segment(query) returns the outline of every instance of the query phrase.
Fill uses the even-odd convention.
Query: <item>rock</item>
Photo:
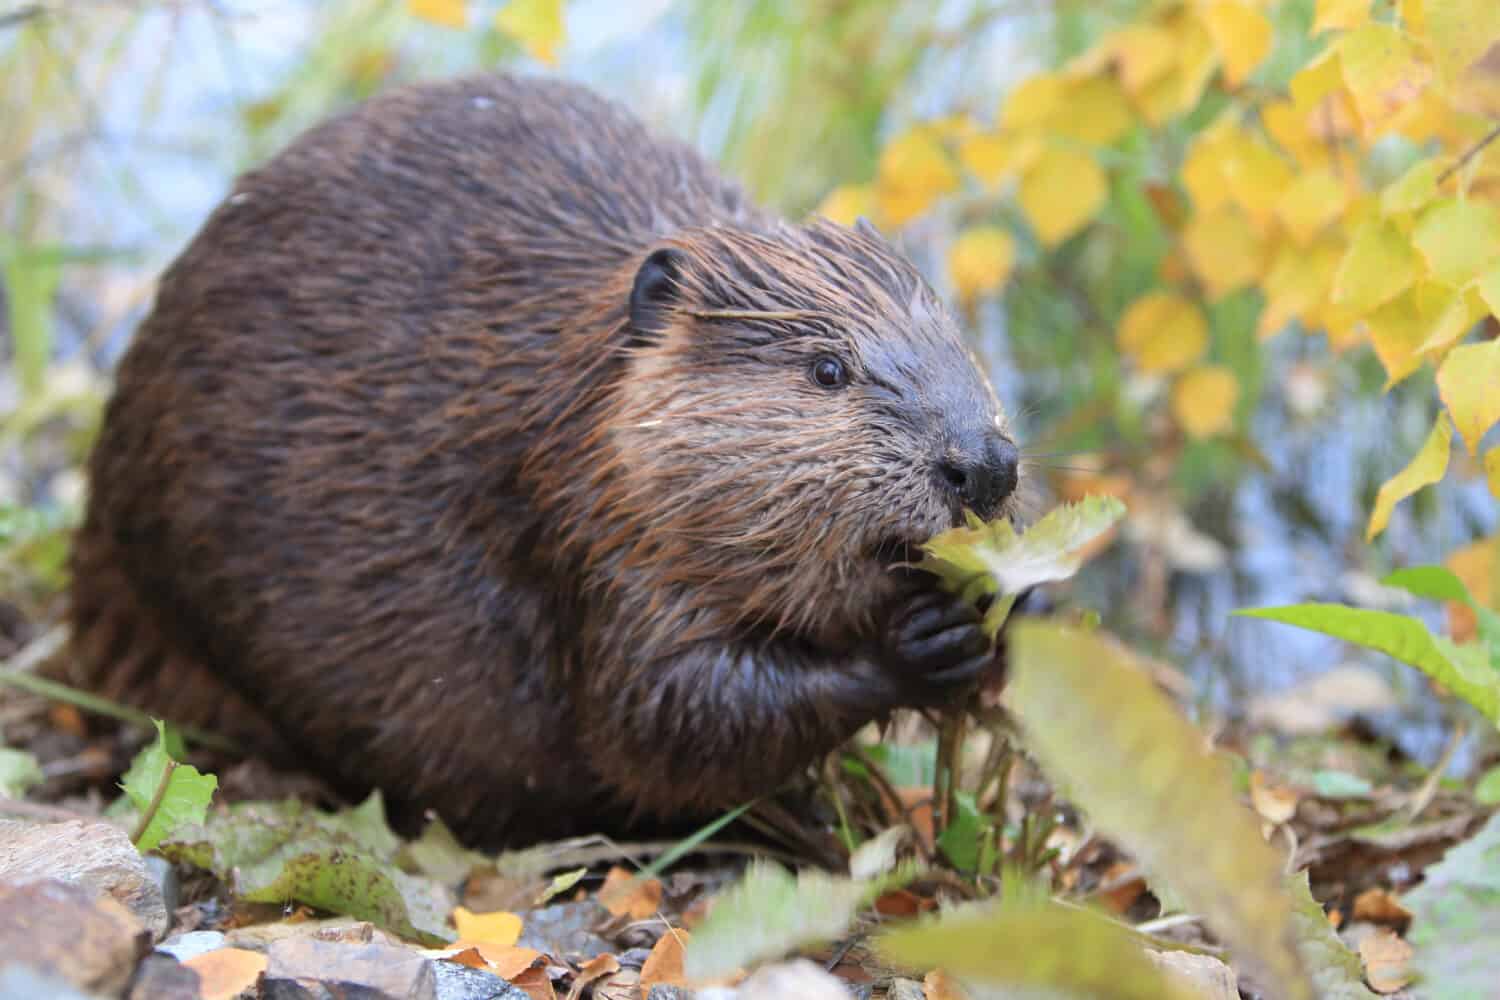
[[[166,912],[170,915],[175,913],[180,903],[180,879],[175,865],[159,856],[153,854],[142,857],[148,874],[157,886],[161,894]]]
[[[891,981],[886,995],[888,1000],[925,1000],[925,991],[923,985],[917,982],[908,979],[896,978]]]
[[[492,973],[453,962],[440,960],[432,963],[434,972],[437,1000],[528,1000],[528,994]]]
[[[170,956],[179,962],[184,962],[196,956],[225,946],[227,942],[225,934],[217,931],[193,931],[174,935],[156,946],[156,951]]]
[[[682,987],[658,984],[652,987],[647,996],[646,1000],[692,1000],[694,993]]]
[[[363,1000],[437,1000],[436,977],[432,961],[406,948],[380,943],[352,944],[301,937],[274,941],[268,951],[268,966],[261,982],[261,1000],[330,1000],[347,997]]]
[[[136,964],[149,947],[149,934],[123,903],[78,884],[54,879],[42,879],[19,885],[0,885],[0,966],[13,963],[62,979],[82,990],[117,995],[124,991]]]
[[[1240,997],[1236,973],[1224,962],[1212,956],[1180,951],[1158,951],[1147,948],[1146,955],[1151,961],[1188,989],[1191,995],[1201,997],[1205,1000],[1236,1000]]]
[[[585,961],[601,954],[614,951],[613,947],[593,930],[609,920],[609,912],[592,899],[583,902],[559,904],[531,911],[526,916],[523,932],[518,942],[518,946],[530,948],[558,957]]]
[[[372,941],[390,945],[396,940],[366,922],[342,916],[294,923],[279,920],[233,928],[226,931],[226,943],[230,946],[256,951],[266,952],[278,941],[294,938],[315,937],[321,940],[343,943],[368,943]]]
[[[126,996],[126,1000],[200,1000],[200,979],[196,972],[184,966],[172,956],[161,954],[150,954],[137,968]]]
[[[37,1000],[42,997],[48,1000],[100,1000],[97,994],[81,992],[62,979],[17,965],[0,966],[0,1000]]]
[[[815,964],[805,959],[762,967],[740,985],[738,991],[739,1000],[782,1000],[793,997],[803,1000],[849,1000],[849,993],[843,981],[831,975]]]
[[[162,889],[148,871],[146,863],[124,832],[106,821],[72,821],[41,824],[0,819],[0,882],[20,883],[49,878],[82,885],[112,897],[128,908],[155,939],[165,934],[169,921]]]

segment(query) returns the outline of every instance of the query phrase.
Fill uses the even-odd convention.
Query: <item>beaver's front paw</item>
[[[935,588],[918,592],[895,605],[885,627],[884,642],[887,668],[897,675],[902,692],[912,705],[939,705],[949,703],[973,688],[995,656],[994,645],[982,628],[982,612],[972,604]]]

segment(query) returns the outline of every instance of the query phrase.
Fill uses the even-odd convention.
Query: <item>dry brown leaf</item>
[[[544,959],[542,953],[534,949],[518,946],[502,946],[487,942],[476,942],[459,940],[453,947],[467,951],[477,951],[487,964],[489,969],[505,979],[511,979],[536,966]]]
[[[1368,921],[1392,928],[1399,933],[1404,931],[1412,919],[1412,914],[1390,893],[1380,887],[1373,887],[1359,894],[1354,901],[1352,915],[1354,919]]]
[[[908,823],[929,854],[935,849],[935,829],[932,802],[932,788],[925,788],[897,788],[896,792],[900,799],[900,808],[904,821]]]
[[[530,968],[514,977],[507,977],[511,984],[526,993],[531,1000],[556,1000],[556,995],[545,967],[538,967]]]
[[[941,970],[933,970],[926,975],[923,982],[923,987],[925,1000],[969,1000],[969,994],[950,976]]]
[[[199,995],[202,1000],[230,1000],[253,988],[267,966],[266,954],[237,948],[221,948],[194,956],[182,963],[197,974],[199,979]]]
[[[619,961],[614,955],[606,953],[598,955],[583,965],[576,974],[568,995],[568,1000],[579,1000],[585,988],[595,981],[619,971],[620,967]]]
[[[1250,777],[1250,796],[1252,804],[1258,814],[1268,822],[1279,825],[1290,821],[1295,814],[1300,797],[1296,789],[1286,785],[1276,783],[1262,771],[1258,769],[1253,771]]]
[[[486,942],[506,947],[515,945],[522,931],[522,919],[514,913],[503,911],[476,913],[458,905],[452,912],[451,917],[460,939],[473,942]]]
[[[598,901],[615,917],[627,916],[634,920],[648,919],[658,912],[662,897],[662,884],[658,878],[637,879],[626,869],[615,865],[608,873],[604,883],[597,895]]]
[[[642,993],[649,993],[653,985],[686,986],[687,982],[683,972],[685,948],[691,936],[686,930],[670,929],[657,942],[642,967],[640,981]]]
[[[1377,992],[1387,994],[1395,992],[1405,987],[1411,980],[1410,960],[1413,952],[1411,946],[1390,930],[1382,927],[1360,940],[1359,952],[1365,966],[1367,983]]]
[[[593,986],[593,1000],[639,1000],[644,994],[639,984],[639,971],[632,969],[623,969],[599,980]]]
[[[884,893],[874,901],[873,908],[880,915],[890,917],[913,917],[919,914],[936,908],[936,903],[932,899],[921,897],[905,888]]]
[[[446,949],[441,953],[430,956],[469,967],[487,971],[491,971],[492,967],[477,947],[472,946],[459,949]]]

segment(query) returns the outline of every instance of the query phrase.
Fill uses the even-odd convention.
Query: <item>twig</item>
[[[1451,165],[1438,175],[1435,184],[1440,185],[1456,172],[1463,167],[1495,140],[1500,137],[1500,125],[1496,125],[1494,128],[1466,151]]]
[[[151,801],[142,815],[137,827],[131,838],[132,843],[138,845],[150,824],[159,810],[173,775],[179,765],[177,761],[167,758],[165,768]]]
[[[1414,822],[1431,802],[1437,791],[1440,781],[1467,735],[1468,726],[1467,722],[1461,721],[1456,724],[1453,732],[1439,759],[1413,797],[1406,810],[1406,822]]]

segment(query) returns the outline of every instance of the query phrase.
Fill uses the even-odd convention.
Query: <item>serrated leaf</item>
[[[465,0],[407,0],[407,10],[412,16],[441,26],[459,29],[466,27],[467,21],[466,4]]]
[[[955,240],[948,253],[948,264],[950,277],[961,299],[969,302],[981,295],[998,290],[1008,278],[1014,265],[1015,251],[1014,239],[1004,230],[994,226],[977,226],[964,231]]]
[[[549,66],[557,66],[557,51],[564,39],[563,0],[509,0],[495,16],[495,25],[503,32],[516,39],[531,57]]]
[[[1065,147],[1051,145],[1030,165],[1022,176],[1017,195],[1020,207],[1042,242],[1051,248],[1086,226],[1103,204],[1108,193],[1105,172],[1090,155]]]
[[[1416,596],[1431,600],[1456,602],[1469,608],[1475,615],[1480,635],[1493,651],[1497,669],[1500,669],[1500,615],[1476,602],[1462,580],[1446,566],[1420,566],[1402,569],[1389,574],[1381,581],[1382,585],[1403,589]]]
[[[1500,674],[1490,668],[1486,652],[1477,644],[1458,645],[1432,634],[1424,623],[1415,618],[1390,612],[1353,608],[1338,604],[1308,603],[1281,607],[1237,610],[1236,615],[1271,620],[1321,633],[1385,653],[1420,670],[1470,704],[1493,723],[1500,727]]]
[[[1410,287],[1420,274],[1421,262],[1410,242],[1394,225],[1382,220],[1374,220],[1365,223],[1357,230],[1335,277],[1331,298],[1333,302],[1362,312],[1371,310],[1397,296]]]
[[[707,918],[695,930],[686,950],[685,971],[693,980],[719,978],[762,959],[778,957],[800,946],[841,937],[868,896],[868,884],[807,869],[794,876],[773,862],[752,861],[741,881],[717,897]]]
[[[1207,5],[1202,12],[1203,22],[1218,52],[1226,83],[1232,88],[1239,87],[1264,60],[1270,51],[1273,34],[1272,26],[1265,14],[1246,2],[1217,2]]]
[[[1175,419],[1189,437],[1200,439],[1223,433],[1233,426],[1234,411],[1239,399],[1239,383],[1230,369],[1216,365],[1204,365],[1184,373],[1173,386],[1171,396],[1171,409]]]
[[[1406,467],[1381,486],[1367,528],[1367,540],[1372,540],[1385,529],[1396,504],[1426,486],[1441,480],[1448,466],[1453,428],[1446,412],[1439,414],[1428,437],[1417,454]]]
[[[454,936],[445,924],[452,902],[438,884],[396,870],[391,857],[372,847],[386,839],[372,830],[378,807],[367,804],[362,812],[322,813],[292,799],[281,803],[239,803],[211,814],[203,825],[184,829],[159,845],[165,857],[214,872],[241,901],[283,903],[290,900],[366,920],[402,936],[431,944],[442,944]]]
[[[920,969],[939,967],[968,981],[1011,988],[1036,988],[1047,992],[1106,1000],[1186,1000],[1195,995],[1150,962],[1137,938],[1091,911],[1042,902],[1033,904],[1008,904],[985,909],[969,908],[887,932],[877,938],[877,949],[890,963]]]
[[[1456,286],[1464,284],[1492,266],[1500,256],[1500,210],[1488,202],[1476,199],[1447,198],[1436,202],[1424,212],[1412,235],[1412,243],[1421,253],[1435,277]]]
[[[1401,902],[1414,915],[1406,939],[1415,947],[1415,964],[1422,977],[1421,994],[1444,1000],[1486,1000],[1494,995],[1495,982],[1500,982],[1500,950],[1493,945],[1500,936],[1500,815],[1495,815],[1470,839],[1449,849],[1443,859],[1425,870],[1423,883],[1403,896]]]
[[[202,774],[193,766],[176,762],[168,751],[170,741],[166,728],[161,721],[155,721],[157,739],[138,754],[123,777],[120,786],[138,813],[143,817],[155,801],[156,807],[150,821],[135,840],[136,847],[143,852],[153,849],[165,838],[179,831],[202,822],[217,785],[217,776]],[[174,737],[179,745],[181,737]]]
[[[1376,995],[1363,984],[1363,966],[1359,956],[1345,946],[1329,922],[1323,908],[1311,895],[1308,873],[1304,870],[1288,877],[1286,882],[1293,905],[1293,922],[1298,949],[1320,1000],[1375,1000]]]
[[[1459,345],[1450,351],[1437,372],[1437,382],[1441,397],[1452,417],[1453,422],[1471,455],[1478,456],[1480,442],[1488,430],[1500,421],[1500,340],[1491,340],[1478,343]]]
[[[1114,497],[1091,496],[1078,503],[1061,505],[1019,534],[1008,519],[951,529],[931,538],[923,547],[925,554],[918,566],[941,577],[954,589],[968,594],[977,586],[980,593],[997,593],[1012,597],[1037,584],[1067,579],[1081,566],[1084,547],[1108,530],[1125,512],[1124,504]]]
[[[0,797],[19,798],[30,788],[44,781],[43,773],[34,755],[28,752],[12,748],[0,747]]]
[[[1132,303],[1121,318],[1116,339],[1120,350],[1132,359],[1141,371],[1151,373],[1165,373],[1178,371],[1194,363],[1207,350],[1208,338],[1207,323],[1199,307],[1181,296],[1161,290],[1147,293]]]
[[[1236,800],[1225,763],[1207,750],[1204,738],[1155,687],[1147,673],[1131,665],[1129,652],[1101,636],[1047,623],[1026,621],[1009,626],[1008,652],[1012,676],[1006,696],[1042,766],[1090,816],[1097,829],[1135,855],[1152,880],[1170,887],[1239,956],[1265,977],[1261,985],[1274,995],[1290,998],[1312,997],[1292,935],[1291,906],[1282,885],[1281,858],[1260,836],[1257,819]]]

